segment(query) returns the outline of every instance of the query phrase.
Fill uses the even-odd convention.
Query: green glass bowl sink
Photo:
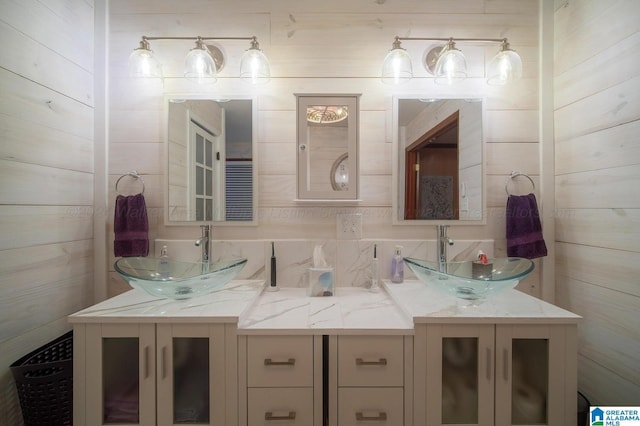
[[[443,270],[439,271],[437,262],[404,257],[404,261],[419,280],[428,286],[436,288],[463,299],[477,299],[515,287],[519,282],[534,270],[534,263],[529,259],[513,257],[489,259],[488,265],[480,265],[473,261],[451,262],[445,263]]]
[[[117,260],[114,265],[115,269],[133,288],[142,290],[156,297],[176,299],[186,299],[210,293],[219,289],[232,280],[247,263],[247,259],[236,259],[228,261],[221,261],[207,265],[171,260],[166,260],[161,263],[161,259],[146,257],[125,257]]]

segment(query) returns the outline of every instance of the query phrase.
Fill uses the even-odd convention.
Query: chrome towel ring
[[[118,185],[123,178],[127,177],[131,177],[135,179],[140,182],[142,186],[142,190],[138,193],[143,194],[144,194],[145,188],[144,180],[143,180],[142,176],[137,173],[137,171],[132,171],[126,173],[119,177],[115,184],[115,190],[116,194],[121,195],[126,195],[124,194],[120,194],[118,191]]]
[[[510,175],[506,178],[505,183],[505,190],[508,196],[512,195],[509,191],[508,186],[509,182],[514,179],[518,177],[523,177],[527,179],[528,179],[532,186],[532,191],[530,192],[535,192],[535,184],[531,177],[529,175],[516,171],[512,171]]]

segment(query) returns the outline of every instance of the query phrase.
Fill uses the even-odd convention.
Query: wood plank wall
[[[556,238],[556,272],[557,302],[584,317],[579,327],[579,389],[596,405],[638,405],[640,392],[640,169],[640,35],[640,3],[634,0],[610,0],[606,1],[568,1],[555,11],[555,88]]]
[[[296,144],[295,93],[362,93],[360,137],[362,206],[347,210],[364,212],[363,238],[434,239],[436,227],[391,226],[391,107],[393,94],[424,94],[428,97],[486,97],[488,115],[486,133],[487,226],[454,226],[450,232],[453,238],[497,239],[496,254],[505,254],[505,178],[513,170],[525,171],[538,181],[538,0],[505,1],[501,0],[356,0],[352,1],[332,0],[240,1],[224,0],[111,0],[110,23],[110,200],[113,204],[113,182],[124,173],[134,169],[145,175],[147,203],[150,211],[150,238],[197,238],[200,228],[165,226],[162,219],[164,170],[163,155],[163,93],[190,92],[223,95],[256,95],[258,100],[258,120],[259,226],[255,227],[213,227],[214,239],[335,239],[335,212],[344,209],[301,206],[295,203]],[[395,35],[421,37],[507,37],[524,61],[524,79],[509,87],[491,87],[484,82],[484,64],[497,52],[497,46],[462,46],[468,57],[471,78],[456,86],[438,86],[419,63],[429,43],[408,42],[403,45],[412,56],[416,78],[400,89],[382,84],[379,77],[382,63]],[[245,36],[256,35],[271,64],[272,78],[268,85],[255,89],[237,80],[240,55],[249,45],[245,42],[220,42],[228,60],[215,86],[194,88],[181,79],[183,59],[192,42],[152,41],[152,48],[164,67],[164,83],[130,79],[127,75],[127,57],[143,35],[154,36]],[[109,294],[114,294],[128,287],[111,271],[108,282]],[[540,295],[537,272],[522,285],[525,290]]]
[[[85,307],[93,301],[93,81],[93,1],[69,0],[0,2],[0,175],[0,425],[14,426],[23,423],[9,367],[15,360],[69,330],[66,316]]]

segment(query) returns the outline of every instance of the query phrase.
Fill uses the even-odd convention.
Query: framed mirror
[[[297,94],[297,201],[355,201],[358,197],[358,175],[359,95],[317,95]]]
[[[483,155],[484,150],[483,123],[483,99],[432,99],[417,97],[393,97],[393,224],[443,223],[480,225],[485,221],[484,213],[485,209]]]
[[[257,203],[257,171],[255,166],[256,140],[256,102],[251,98],[236,97],[227,99],[214,99],[201,97],[169,95],[165,97],[166,119],[165,161],[166,166],[165,181],[165,223],[169,225],[197,224],[215,221],[217,225],[256,225],[255,210]]]

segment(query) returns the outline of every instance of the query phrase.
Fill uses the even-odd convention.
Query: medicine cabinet
[[[297,104],[297,200],[335,200],[356,201],[359,193],[358,188],[359,162],[358,158],[359,94],[340,95],[296,94]]]

